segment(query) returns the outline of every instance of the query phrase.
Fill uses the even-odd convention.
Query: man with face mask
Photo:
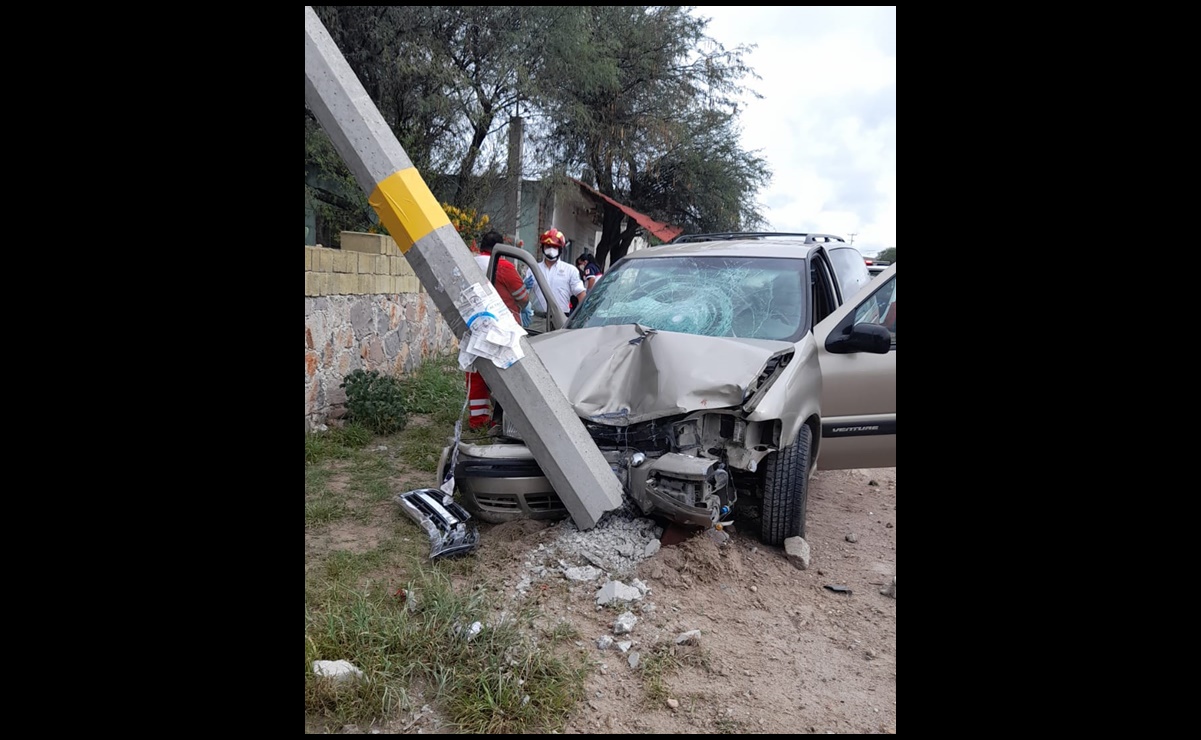
[[[542,274],[550,287],[552,298],[566,315],[570,310],[572,295],[582,302],[586,294],[585,287],[578,270],[571,264],[560,259],[561,253],[567,243],[563,233],[554,227],[541,234],[540,241],[543,257],[535,266]],[[533,290],[531,296],[535,317],[530,329],[536,332],[544,332],[549,330],[549,322],[546,314],[547,307],[541,290]]]

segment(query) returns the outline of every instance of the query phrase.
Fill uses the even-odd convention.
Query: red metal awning
[[[649,232],[664,242],[668,242],[683,232],[683,228],[657,221],[597,191],[583,182],[576,179],[570,178],[586,192],[607,202],[618,208]]]

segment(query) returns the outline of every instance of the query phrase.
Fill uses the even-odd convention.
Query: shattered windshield
[[[604,276],[572,317],[569,325],[572,329],[635,323],[656,329],[716,337],[735,337],[795,341],[804,333],[805,319],[802,276],[807,274],[804,259],[701,256],[632,259],[626,261]]]

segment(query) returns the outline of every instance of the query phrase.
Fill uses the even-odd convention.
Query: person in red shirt
[[[520,312],[529,302],[529,294],[524,282],[513,263],[507,259],[498,258],[493,284],[518,326],[522,326]],[[490,427],[494,417],[498,422],[501,415],[499,405],[494,403],[487,385],[482,376],[477,372],[467,372],[466,377],[469,412],[469,427],[473,430],[484,430]],[[505,241],[500,232],[490,231],[483,235],[480,244],[480,253],[474,257],[486,276],[494,245]]]
[[[493,283],[505,304],[510,310],[518,324],[521,325],[520,312],[528,302],[528,292],[523,280],[513,263],[509,259],[500,258],[497,263],[497,268]],[[494,245],[504,242],[503,236],[498,232],[490,231],[482,236],[479,248],[481,252],[474,257],[486,276]]]

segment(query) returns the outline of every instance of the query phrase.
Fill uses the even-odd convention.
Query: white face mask
[[[544,248],[544,254],[547,259],[552,261],[557,259],[559,255],[559,250],[556,248]]]

